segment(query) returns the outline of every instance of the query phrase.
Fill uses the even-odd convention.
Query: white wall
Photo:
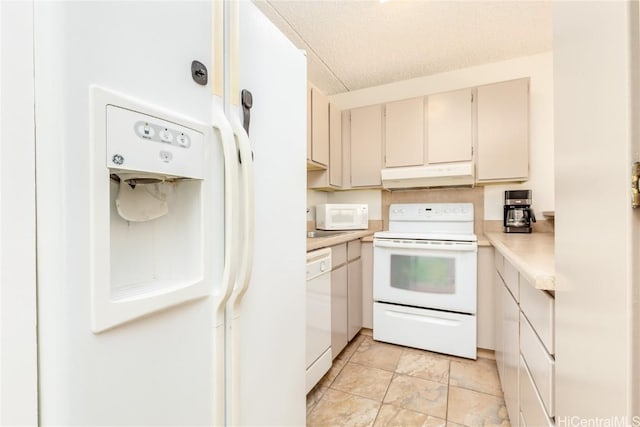
[[[530,180],[524,184],[487,185],[485,193],[485,219],[496,220],[502,219],[503,193],[505,189],[529,188],[533,190],[534,208],[539,217],[542,211],[554,210],[553,149],[553,57],[551,52],[488,64],[389,84],[331,96],[330,101],[341,109],[346,109],[414,97],[525,77],[530,77]]]
[[[328,193],[324,192],[307,189],[307,221],[315,221],[315,206],[319,204],[323,204],[327,203],[327,199]]]
[[[638,248],[640,225],[640,212],[631,208],[630,186],[632,162],[640,158],[638,146],[639,48],[638,2],[553,2],[554,34],[555,136],[557,206],[555,243],[556,293],[555,305],[556,345],[556,425],[638,425],[638,406],[639,366],[638,342],[639,289]]]
[[[0,2],[0,250],[0,425],[38,425],[36,307],[35,206],[35,164],[33,62],[33,2]]]

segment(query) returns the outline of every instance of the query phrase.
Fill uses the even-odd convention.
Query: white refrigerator
[[[38,361],[38,415],[41,425],[303,425],[305,421],[305,221],[306,58],[250,2],[184,1],[34,2],[34,86],[35,90]],[[237,102],[240,89],[252,92],[248,138],[242,126],[244,112]]]

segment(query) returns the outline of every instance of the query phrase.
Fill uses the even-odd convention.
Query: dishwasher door
[[[332,359],[331,354],[331,248],[311,252],[307,254],[306,308],[307,313],[306,328],[306,359],[307,375],[306,380],[307,392],[315,385],[330,368]]]

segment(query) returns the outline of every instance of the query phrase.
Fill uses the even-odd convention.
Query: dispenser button
[[[177,137],[177,141],[178,145],[184,148],[188,148],[190,146],[190,142],[188,136],[184,135],[185,134],[181,134]]]
[[[173,141],[173,134],[167,129],[165,129],[160,132],[160,139],[164,142],[165,142],[169,143]]]
[[[148,123],[143,123],[145,124],[140,124],[138,127],[138,132],[140,136],[147,139],[151,139],[155,135],[155,131],[154,130]]]
[[[165,151],[160,151],[160,156],[161,160],[167,163],[171,161],[173,156],[171,152]]]

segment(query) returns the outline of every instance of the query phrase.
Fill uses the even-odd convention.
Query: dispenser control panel
[[[148,121],[137,121],[134,126],[134,132],[141,138],[147,140],[176,146],[185,149],[190,147],[191,143],[189,135],[182,131],[168,127],[163,127]]]
[[[205,152],[204,135],[200,132],[182,125],[138,112],[112,105],[107,105],[106,114],[107,167],[122,170],[147,172],[186,178],[202,179],[204,175]]]

